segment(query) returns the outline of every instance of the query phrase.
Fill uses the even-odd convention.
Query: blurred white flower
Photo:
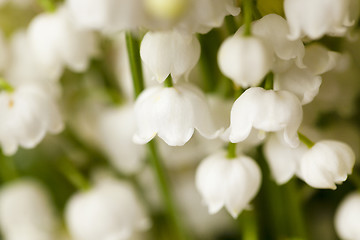
[[[131,103],[117,108],[107,109],[100,113],[98,119],[98,129],[99,143],[109,157],[110,162],[122,173],[130,174],[138,172],[144,164],[145,156],[145,149],[143,146],[135,144],[131,139],[135,132],[135,119],[133,106]]]
[[[299,143],[297,132],[302,120],[303,114],[301,104],[295,95],[287,91],[281,91],[267,90],[259,87],[255,87],[247,90],[236,100],[232,108],[231,115],[231,124],[225,135],[229,134],[229,140],[234,143],[244,141],[249,135],[252,129],[253,128],[267,132],[276,132],[281,131],[283,134],[284,142],[292,147],[297,147]]]
[[[27,32],[30,47],[34,53],[34,60],[46,70],[48,75],[55,79],[59,78],[65,65],[72,70],[78,72],[84,71],[88,66],[89,61],[97,52],[95,35],[91,32],[77,28],[73,23],[71,19],[67,8],[63,6],[58,9],[55,13],[43,13],[35,17],[29,25]]]
[[[74,195],[67,204],[65,212],[65,217],[68,228],[73,239],[80,240],[106,240],[111,239],[126,240],[130,238],[134,232],[147,230],[150,226],[150,222],[141,203],[137,197],[134,190],[128,183],[115,180],[106,179],[94,186],[91,190]]]
[[[215,128],[211,118],[211,114],[204,95],[197,87],[187,83],[185,84],[178,84],[173,87],[165,87],[161,86],[149,88],[141,93],[135,103],[135,118],[137,129],[133,139],[137,144],[144,144],[148,142],[157,135],[165,141],[169,146],[181,146],[188,142],[194,133],[194,129],[197,129],[201,135],[207,138],[214,138],[218,136],[219,132]]]
[[[0,190],[0,228],[6,240],[43,240],[56,239],[59,228],[59,222],[55,215],[55,210],[50,200],[50,198],[46,190],[41,184],[34,180],[28,179],[22,179],[7,184]]]
[[[25,148],[34,148],[44,137],[47,132],[55,134],[60,132],[64,127],[58,106],[51,97],[48,96],[42,89],[32,85],[21,85],[12,92],[8,92],[4,91],[0,92],[0,144],[2,147],[4,154],[11,155],[17,151],[19,145]]]
[[[299,162],[304,153],[309,149],[301,142],[297,148],[292,148],[288,146],[281,141],[276,134],[272,134],[266,141],[264,145],[264,152],[265,156],[270,168],[272,176],[279,185],[283,184],[289,181],[299,170]]]
[[[147,32],[141,43],[140,53],[142,59],[154,75],[157,81],[161,83],[166,79],[170,73],[175,82],[181,77],[185,75],[186,79],[187,76],[197,63],[200,57],[200,44],[195,35],[182,34],[176,31],[170,31],[166,32]]]
[[[334,221],[335,225],[335,229],[338,235],[341,239],[352,240],[360,240],[360,192],[355,192],[350,194],[345,197],[337,208]]]
[[[328,140],[324,140],[318,142],[304,154],[299,163],[300,169],[299,176],[309,185],[315,188],[321,188],[336,189],[336,184],[340,184],[347,179],[347,175],[351,174],[355,161],[355,155],[351,148],[346,144],[338,141]]]
[[[117,32],[117,31],[133,29],[139,26],[142,21],[143,15],[141,0],[68,0],[66,4],[69,8],[75,24],[84,29],[97,30],[109,33]]]
[[[309,0],[284,0],[284,6],[285,14],[290,27],[290,32],[289,39],[297,39],[306,36],[312,39],[317,39],[326,34],[338,36],[344,36],[348,27],[354,24],[353,19],[350,19],[350,5],[352,0],[315,0],[317,1]]]
[[[248,157],[244,156],[240,156],[229,160],[226,156],[226,152],[222,151],[210,156],[203,160],[199,166],[196,173],[196,186],[209,210],[209,214],[213,214],[217,212],[224,206],[233,218],[237,218],[243,209],[247,207],[249,203],[257,193],[260,187],[261,181],[261,171],[255,161]]]
[[[286,20],[280,16],[276,14],[269,14],[252,23],[252,34],[263,39],[272,49],[277,58],[284,60],[295,60],[298,66],[303,66],[302,62],[305,52],[304,45],[301,40],[289,40],[287,36],[288,36],[290,32],[288,24]],[[238,34],[242,34],[242,30]]]
[[[273,60],[271,49],[265,44],[261,38],[254,37],[250,36],[246,37],[239,35],[234,35],[225,40],[220,47],[218,54],[218,62],[220,69],[224,75],[228,77],[238,85],[244,88],[251,87],[259,85],[272,66]]]
[[[316,75],[320,75],[333,69],[337,64],[340,59],[341,55],[341,54],[333,51],[329,51],[327,48],[322,45],[317,43],[314,43],[307,46],[306,46],[305,50],[304,63],[306,66],[312,73]]]
[[[183,15],[187,9],[187,8],[192,0],[144,0],[144,3],[145,9],[148,13],[154,17],[159,19],[160,20],[166,20],[170,21],[175,20]]]

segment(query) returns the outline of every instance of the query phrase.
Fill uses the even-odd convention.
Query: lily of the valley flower
[[[107,179],[100,182],[92,189],[86,192],[79,193],[72,197],[68,203],[66,209],[65,218],[71,235],[74,239],[81,240],[120,239],[129,239],[134,232],[139,231],[143,231],[149,228],[150,224],[149,220],[141,204],[134,191],[128,183],[118,181],[110,179]]]
[[[321,188],[336,189],[336,184],[340,184],[347,179],[347,175],[351,174],[355,161],[355,155],[351,148],[346,144],[342,142],[330,140],[324,140],[317,143],[302,156],[300,163],[300,176],[306,183],[315,188]]]
[[[148,142],[157,135],[165,141],[169,146],[181,146],[188,142],[196,128],[202,136],[209,138],[215,138],[219,133],[215,128],[211,118],[211,114],[204,95],[201,91],[191,84],[179,84],[172,87],[164,87],[160,86],[147,89],[140,94],[135,104],[135,118],[137,129],[133,139],[137,144],[144,144]]]
[[[264,145],[264,153],[268,162],[271,172],[277,184],[283,184],[289,181],[298,171],[300,161],[305,152],[309,149],[302,143],[296,148],[292,148],[283,143],[278,137],[277,135],[273,134],[266,141]]]
[[[12,92],[0,91],[0,144],[5,155],[11,155],[15,153],[19,145],[25,148],[33,148],[42,140],[47,132],[55,134],[60,132],[63,128],[63,122],[57,105],[52,98],[45,93],[42,89],[32,85],[24,85],[20,86]]]
[[[29,43],[31,48],[34,53],[34,60],[46,70],[49,75],[56,79],[60,76],[62,69],[66,66],[70,68],[71,70],[79,72],[83,71],[87,68],[90,58],[96,54],[96,42],[95,37],[92,32],[76,28],[72,22],[67,7],[61,7],[54,13],[44,13],[39,15],[32,20],[27,31]]]
[[[200,44],[195,35],[182,34],[176,31],[169,31],[165,32],[148,32],[144,37],[141,44],[140,54],[142,59],[152,72],[158,82],[163,82],[167,77],[169,73],[175,82],[182,76],[187,76],[198,61],[200,56]]]
[[[218,53],[218,62],[221,72],[243,88],[251,87],[259,85],[272,66],[273,58],[271,49],[264,43],[262,39],[255,37],[246,37],[237,35],[227,38],[222,44]]]
[[[259,189],[261,181],[261,172],[255,161],[248,157],[244,156],[240,156],[233,159],[228,159],[226,156],[226,152],[220,152],[210,156],[204,160],[199,166],[196,173],[196,185],[198,190],[202,196],[204,201],[209,209],[209,213],[213,214],[219,211],[224,206],[231,215],[235,218],[246,208],[257,193]]]
[[[253,128],[267,132],[282,132],[284,141],[291,147],[297,147],[299,143],[297,132],[302,120],[303,113],[301,104],[295,95],[287,91],[281,91],[268,90],[258,87],[247,89],[235,102],[231,111],[231,123],[227,132],[229,135],[229,140],[234,143],[244,141],[249,135],[252,129]]]
[[[322,74],[331,70],[334,68],[340,59],[341,56],[340,53],[334,52],[335,51],[330,51],[323,46],[317,43],[315,43],[308,45],[305,49],[304,64],[313,74],[318,75]]]
[[[57,239],[59,223],[55,215],[55,210],[49,195],[42,185],[34,180],[28,179],[22,179],[9,183],[2,188],[0,192],[0,226],[2,233],[6,239],[13,240],[23,239],[36,240]]]
[[[296,39],[306,36],[312,39],[317,39],[326,34],[340,36],[345,34],[347,27],[353,25],[354,21],[351,21],[350,16],[350,8],[351,0],[315,0],[317,1],[309,0],[284,0],[284,6],[285,14],[290,27],[290,33],[289,38]]]
[[[338,208],[335,215],[335,229],[337,233],[341,239],[352,240],[360,240],[360,195],[357,191],[348,195],[343,199]]]

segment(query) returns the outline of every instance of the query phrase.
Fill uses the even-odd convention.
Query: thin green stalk
[[[164,87],[169,87],[167,88],[173,87],[173,81],[170,73],[166,79],[165,79],[164,83]]]
[[[76,188],[82,191],[86,191],[90,189],[91,186],[89,182],[82,174],[77,168],[75,168],[70,160],[64,158],[64,159],[59,160],[57,164],[58,168],[60,171],[68,181],[72,183]]]
[[[287,209],[286,214],[288,215],[287,219],[288,219],[287,223],[290,231],[291,236],[288,236],[295,239],[307,239],[306,229],[304,219],[303,213],[302,204],[300,200],[301,198],[299,195],[299,189],[297,188],[296,181],[295,179],[290,180],[287,184],[283,186],[283,191],[285,200],[284,202]]]
[[[167,177],[166,172],[158,153],[155,141],[153,140],[147,144],[147,148],[149,153],[150,160],[157,178],[157,180],[164,204],[165,204],[168,216],[170,221],[171,221],[178,240],[184,240],[188,239],[185,234],[184,230],[181,224],[178,213],[175,206],[174,200],[171,194],[169,182]],[[139,50],[139,44],[134,38],[131,33],[127,32],[126,35],[127,49],[129,57],[131,70],[132,73],[133,83],[135,90],[135,99],[144,89],[142,71]]]
[[[253,6],[253,0],[243,0],[243,7],[244,25],[244,30],[243,35],[246,36],[251,36],[251,29]]]
[[[313,147],[315,143],[309,139],[309,138],[302,134],[303,133],[298,132],[298,136],[300,141],[304,143],[308,148],[312,148]]]
[[[237,154],[236,153],[236,143],[229,142],[228,147],[227,158],[230,159],[236,158]]]
[[[273,89],[274,81],[274,74],[271,72],[269,72],[266,76],[265,78],[264,89],[268,90],[272,90]]]
[[[256,214],[255,210],[251,210],[253,211],[244,211],[240,219],[241,220],[242,234],[242,239],[245,240],[257,240],[259,239],[258,228],[255,214]]]
[[[139,52],[140,47],[139,42],[130,32],[126,32],[126,43],[130,66],[133,82],[135,95],[136,99],[140,93],[144,90],[144,84],[142,71],[142,67],[141,60]]]

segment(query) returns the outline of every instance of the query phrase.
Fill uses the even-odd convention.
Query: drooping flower
[[[19,145],[25,148],[33,148],[42,140],[47,132],[55,134],[60,132],[64,126],[59,109],[53,98],[47,95],[42,89],[32,85],[21,85],[12,92],[0,91],[0,144],[5,155],[13,155],[17,150]]]
[[[308,150],[306,146],[302,143],[296,148],[292,148],[285,144],[281,142],[277,135],[273,134],[266,141],[264,145],[264,152],[265,156],[270,168],[272,176],[273,176],[277,184],[281,185],[289,181],[299,170],[299,162],[304,153]]]
[[[54,207],[51,203],[50,197],[48,193],[41,184],[34,180],[30,179],[21,179],[5,185],[0,192],[0,226],[2,233],[6,239],[21,239],[38,240],[57,239],[59,227],[59,222],[56,216]]]
[[[301,104],[295,95],[287,91],[281,91],[267,90],[259,87],[255,87],[247,90],[236,100],[232,108],[231,115],[231,123],[227,133],[231,142],[235,143],[243,141],[248,137],[252,129],[268,132],[282,132],[284,141],[291,147],[297,147],[299,143],[297,132],[302,120],[303,113]]]
[[[118,108],[108,109],[102,112],[101,113],[98,119],[98,133],[100,145],[108,156],[111,162],[120,172],[130,174],[137,172],[140,170],[144,163],[145,157],[145,147],[136,144],[132,141],[132,137],[135,131],[135,118],[133,110],[133,105],[129,104]]]
[[[351,174],[355,161],[355,155],[351,148],[346,144],[342,142],[331,140],[324,140],[319,142],[318,142],[304,154],[300,161],[300,170],[299,175],[306,183],[315,188],[321,188],[336,189],[336,184],[340,184],[346,180],[348,174]]]
[[[164,87],[160,86],[149,88],[142,92],[139,96],[135,104],[135,118],[137,129],[133,139],[137,144],[144,144],[148,142],[157,135],[165,141],[169,146],[181,146],[188,142],[196,128],[202,136],[209,138],[215,138],[219,133],[215,128],[212,122],[209,108],[204,95],[199,89],[192,85],[187,83],[178,84],[173,87]]]
[[[338,36],[344,35],[348,27],[354,24],[354,21],[351,21],[350,17],[350,8],[351,0],[319,0],[315,1],[311,0],[284,0],[284,6],[285,14],[290,27],[290,32],[289,39],[297,39],[306,36],[312,39],[317,39],[326,34]]]
[[[262,39],[255,37],[246,37],[239,35],[235,35],[226,39],[221,46],[218,53],[218,63],[221,71],[238,85],[244,88],[253,87],[259,85],[272,66],[273,60],[272,50],[264,43]]]
[[[161,83],[170,75],[175,82],[181,77],[185,75],[186,77],[197,63],[200,57],[200,44],[198,40],[194,35],[182,34],[176,31],[168,31],[166,32],[148,32],[144,37],[142,41],[140,51],[141,57],[145,64],[147,65],[154,75],[157,81]]]
[[[248,157],[244,156],[240,156],[229,160],[226,156],[226,152],[221,151],[208,157],[202,161],[197,170],[196,175],[196,186],[202,197],[209,209],[209,213],[213,214],[219,211],[224,206],[231,215],[235,218],[246,208],[257,193],[260,187],[261,179],[261,172],[255,161]]]
[[[31,50],[34,52],[34,60],[47,71],[48,75],[55,79],[59,77],[63,68],[67,66],[72,70],[78,72],[84,71],[87,67],[90,59],[97,53],[95,35],[91,32],[77,28],[72,22],[67,8],[63,6],[58,9],[55,13],[44,13],[35,17],[30,24],[27,31],[28,38]]]
[[[355,192],[350,194],[345,197],[337,208],[334,221],[335,225],[335,229],[338,235],[341,239],[352,240],[360,240],[360,194],[357,192]]]
[[[79,240],[119,239],[129,239],[134,232],[147,230],[150,226],[150,222],[140,201],[132,188],[128,183],[110,179],[105,179],[97,184],[93,189],[85,192],[79,193],[72,197],[67,204],[65,212],[66,223],[73,238]]]

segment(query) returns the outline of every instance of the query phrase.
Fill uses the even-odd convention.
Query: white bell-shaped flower
[[[284,6],[285,14],[290,27],[290,32],[289,39],[297,39],[306,36],[312,39],[317,39],[326,34],[339,36],[344,35],[348,26],[351,26],[354,22],[350,20],[350,8],[351,0],[315,0],[317,1],[309,0],[284,0]]]
[[[143,13],[141,0],[68,0],[66,4],[68,5],[71,14],[74,20],[74,23],[83,29],[98,30],[106,32],[117,32],[117,31],[133,29],[139,26],[144,14]]]
[[[290,92],[294,94],[299,98],[300,102],[304,105],[311,102],[317,95],[322,82],[321,76],[315,75],[310,69],[306,68],[299,68],[296,64],[292,63],[282,72],[276,73],[275,71],[274,78],[274,90],[285,90]]]
[[[249,135],[253,128],[267,132],[275,132],[282,131],[284,140],[289,146],[296,147],[299,145],[299,141],[297,132],[302,120],[303,113],[301,104],[297,97],[288,91],[281,91],[268,90],[258,87],[247,89],[235,102],[231,111],[231,124],[227,131],[229,135],[229,140],[234,143],[244,141]]]
[[[296,148],[292,148],[285,144],[279,139],[277,135],[273,134],[266,141],[264,145],[264,152],[265,156],[270,168],[271,173],[277,184],[281,185],[287,182],[298,172],[299,162],[304,153],[308,150],[306,146],[302,143]]]
[[[195,35],[182,34],[174,30],[175,31],[159,32],[148,32],[144,37],[142,41],[140,51],[141,57],[144,62],[149,68],[159,83],[163,82],[170,73],[175,82],[181,77],[185,75],[186,77],[194,67],[199,60],[201,48],[198,40]]]
[[[302,66],[302,60],[304,56],[305,52],[304,45],[301,40],[289,40],[287,36],[290,34],[289,26],[286,20],[280,16],[276,14],[269,14],[256,21],[252,25],[252,34],[263,39],[270,46],[277,57],[283,60],[289,60],[293,59],[296,60],[297,65]]]
[[[145,156],[145,149],[143,146],[136,144],[131,140],[135,132],[135,119],[133,105],[129,104],[119,108],[107,109],[99,114],[98,123],[98,131],[99,141],[101,146],[109,157],[109,159],[114,166],[122,173],[130,174],[138,172],[144,164]]]
[[[97,53],[95,35],[91,32],[84,30],[78,29],[72,22],[67,8],[61,7],[54,13],[43,13],[34,18],[30,24],[27,32],[30,46],[34,53],[34,60],[36,61],[48,71],[48,74],[56,79],[61,74],[62,70],[65,66],[69,67],[71,70],[79,72],[83,71],[87,68],[90,58],[94,56]]]
[[[11,155],[15,153],[19,145],[25,148],[34,148],[44,137],[47,132],[55,134],[60,132],[64,127],[58,106],[54,101],[53,98],[46,94],[42,89],[32,85],[22,85],[12,92],[0,91],[0,144],[5,155]]]
[[[360,193],[355,192],[346,196],[342,201],[336,211],[334,222],[335,224],[335,229],[338,235],[341,239],[352,240],[360,240]]]
[[[135,118],[137,129],[133,139],[137,144],[144,144],[148,142],[157,135],[165,141],[169,146],[181,146],[188,142],[194,133],[194,129],[197,129],[201,135],[207,138],[213,138],[217,137],[220,131],[216,131],[211,118],[211,114],[204,95],[201,90],[190,84],[187,83],[183,84],[178,84],[173,87],[166,87],[160,86],[149,88],[142,92],[139,96],[135,104]]]
[[[260,169],[253,159],[245,156],[240,156],[229,160],[226,156],[226,152],[221,151],[208,157],[202,161],[197,170],[196,175],[196,186],[209,210],[210,215],[217,212],[224,206],[231,215],[235,218],[240,214],[242,210],[248,206],[250,201],[254,198],[260,188],[261,180],[261,173]]]
[[[18,240],[27,239],[36,240],[35,236],[40,240],[56,239],[56,235],[59,225],[58,219],[56,218],[54,206],[52,204],[48,193],[40,183],[30,179],[22,179],[9,183],[3,187],[0,192],[0,227],[5,239],[11,239]],[[25,233],[27,233],[27,238],[25,238]]]
[[[329,51],[327,48],[322,45],[317,43],[315,43],[307,46],[306,46],[305,50],[304,63],[307,68],[314,74],[316,75],[320,75],[329,71],[333,69],[336,65],[340,59],[341,55],[341,54],[333,51]]]
[[[73,238],[77,240],[96,240],[119,239],[130,239],[133,232],[147,230],[150,226],[150,222],[140,201],[137,197],[134,190],[128,183],[109,179],[105,179],[96,185],[91,190],[77,194],[70,199],[66,206],[65,215],[66,222],[70,233]]]
[[[346,144],[338,141],[328,140],[325,140],[318,142],[304,154],[300,161],[300,177],[309,185],[315,188],[321,188],[336,189],[336,184],[340,184],[347,179],[347,175],[351,174],[355,161],[355,155],[351,148]]]
[[[243,88],[251,87],[259,85],[272,66],[273,60],[272,50],[264,43],[262,39],[255,37],[246,37],[239,35],[235,35],[226,39],[221,46],[218,53],[218,62],[220,69],[224,75],[228,77]]]

